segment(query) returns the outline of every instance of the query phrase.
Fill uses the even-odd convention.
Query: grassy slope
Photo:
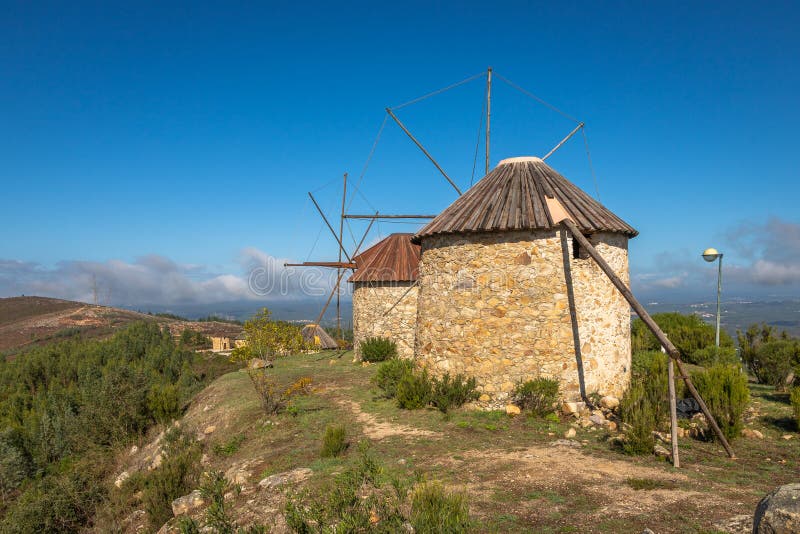
[[[297,467],[310,467],[316,472],[309,485],[319,485],[349,459],[319,459],[320,439],[327,423],[345,423],[350,440],[369,439],[388,469],[410,473],[417,471],[468,493],[478,532],[640,532],[646,526],[660,532],[713,532],[712,522],[738,514],[751,514],[758,500],[774,486],[798,479],[800,439],[789,419],[790,409],[786,399],[767,388],[754,387],[754,405],[758,411],[747,426],[764,431],[766,440],[740,439],[733,443],[739,458],[730,461],[716,444],[681,440],[682,470],[651,457],[631,458],[608,449],[606,432],[578,430],[578,449],[553,444],[569,426],[569,421],[554,423],[493,413],[458,411],[446,420],[434,409],[410,412],[397,409],[392,401],[381,399],[369,381],[376,369],[351,363],[350,353],[338,360],[324,354],[295,356],[277,361],[274,372],[286,385],[303,375],[312,377],[317,391],[311,396],[298,398],[290,411],[274,418],[263,415],[246,373],[234,372],[221,377],[197,397],[182,424],[200,434],[210,425],[217,427],[203,442],[212,468],[229,471],[243,465],[249,473],[248,485],[255,485],[262,477]],[[244,496],[235,503],[241,511],[247,508]],[[240,515],[257,520],[259,511]],[[794,435],[790,441],[780,437],[787,433]],[[222,452],[221,447],[236,442]]]

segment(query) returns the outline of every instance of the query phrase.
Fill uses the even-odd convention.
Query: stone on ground
[[[194,490],[193,492],[185,496],[175,499],[172,503],[173,516],[176,516],[188,513],[204,505],[205,502],[199,490]]]
[[[271,489],[290,483],[297,483],[306,480],[312,475],[313,471],[308,468],[297,468],[290,471],[272,475],[263,479],[259,482],[259,486],[266,489]]]
[[[786,534],[800,532],[800,483],[793,483],[780,486],[767,495],[759,502],[754,515],[753,534]]]

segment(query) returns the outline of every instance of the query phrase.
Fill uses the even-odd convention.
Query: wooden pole
[[[348,174],[345,172],[343,176],[343,192],[341,209],[339,235],[339,242],[342,242],[343,236],[343,230],[345,207],[347,188],[347,180]],[[337,285],[337,333],[339,341],[342,337],[341,322],[340,292]],[[339,262],[341,262],[341,249],[340,247],[338,258]],[[339,273],[339,269],[337,269],[337,276]]]
[[[296,263],[284,263],[284,267],[295,267],[293,266],[309,267],[313,266],[330,268],[345,269],[355,269],[357,265],[353,262],[321,261],[308,261],[310,262]]]
[[[552,149],[544,156],[541,159],[544,161],[560,148],[563,145],[573,136],[584,127],[585,124],[582,122],[574,129],[563,139]]]
[[[390,108],[386,108],[386,111],[390,116],[406,134],[428,158],[456,191],[460,196],[462,193],[458,186],[453,181],[423,146],[411,133],[397,117]]]
[[[352,260],[345,249],[341,241],[322,210],[317,202],[310,191],[308,194],[325,223],[339,245],[341,253],[343,252],[348,261],[352,262]]]
[[[345,214],[344,217],[346,219],[432,219],[436,217],[436,215],[427,215],[405,214],[396,214],[398,215],[390,214],[378,214],[372,215],[350,214]]]
[[[675,468],[679,468],[680,466],[678,446],[678,427],[676,403],[676,395],[674,377],[674,366],[672,358],[668,358],[667,366],[668,364],[669,398],[670,409],[671,437],[672,463]]]
[[[489,174],[490,160],[490,133],[491,111],[491,100],[492,78],[492,68],[490,66],[487,72],[487,88],[486,111],[487,111],[486,118],[485,152],[485,174]]]
[[[570,231],[572,235],[600,267],[642,320],[653,333],[675,363],[676,366],[690,393],[698,403],[709,424],[730,458],[735,458],[735,454],[704,401],[694,386],[682,363],[678,349],[674,346],[625,284],[605,261],[590,242],[577,227],[570,218],[559,219],[557,222],[554,217],[554,223],[559,222]],[[554,199],[546,199],[552,203]]]
[[[345,271],[341,271],[338,276],[334,289],[330,294],[327,301],[317,319],[316,324],[320,324],[321,321],[332,299],[334,291],[338,290],[339,285],[341,281],[343,275]],[[368,234],[371,228],[374,223],[374,219],[370,221],[370,222],[359,243],[354,252],[354,256],[356,256]]]

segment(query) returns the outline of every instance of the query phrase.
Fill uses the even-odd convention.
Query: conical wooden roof
[[[557,172],[538,157],[523,157],[506,159],[416,234],[412,240],[418,244],[424,237],[439,234],[457,234],[481,232],[497,232],[555,228],[545,204],[545,197],[556,198],[565,208],[580,229],[587,234],[601,231],[621,233],[633,237],[639,234],[636,230]]]
[[[420,246],[411,242],[413,234],[407,233],[395,233],[385,238],[353,259],[356,264],[355,273],[350,277],[349,282],[370,282],[374,281],[389,282],[415,281],[417,279],[420,254]]]

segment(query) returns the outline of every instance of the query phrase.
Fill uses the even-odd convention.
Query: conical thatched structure
[[[620,395],[628,385],[630,373],[630,310],[628,304],[594,262],[586,256],[550,218],[544,198],[557,198],[621,279],[628,281],[627,240],[638,232],[538,158],[528,157],[506,159],[412,238],[421,248],[415,357],[434,372],[462,373],[476,377],[486,405],[502,405],[518,382],[541,376],[559,378],[563,398],[577,400],[582,392]]]
[[[394,340],[397,345],[398,354],[403,357],[412,357],[414,350],[414,338],[417,310],[417,289],[415,285],[418,269],[420,247],[411,242],[412,233],[395,233],[387,237],[354,258],[356,270],[349,282],[353,284],[353,319],[354,345],[356,356],[360,358],[360,343],[368,337],[385,337]]]
[[[320,349],[334,349],[338,348],[336,341],[318,324],[311,323],[304,326],[302,330],[302,335],[305,341],[313,347]]]

